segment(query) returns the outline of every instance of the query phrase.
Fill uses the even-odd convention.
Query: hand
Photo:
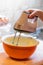
[[[27,17],[32,18],[36,16],[38,16],[43,22],[43,11],[38,9],[31,9],[33,10],[28,10],[26,11],[32,13]]]

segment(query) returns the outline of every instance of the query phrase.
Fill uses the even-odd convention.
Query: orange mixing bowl
[[[39,42],[35,39],[33,39],[33,36],[32,39],[34,40],[36,40],[35,45],[29,46],[21,46],[10,44],[10,43],[5,41],[5,39],[9,38],[9,37],[13,37],[15,35],[9,35],[2,38],[2,40],[4,49],[9,56],[10,57],[18,59],[24,59],[28,58],[33,54],[36,49],[37,46]],[[10,40],[11,39],[9,39],[9,40]],[[30,42],[29,43],[30,45]],[[36,45],[36,43],[37,43],[37,44]]]

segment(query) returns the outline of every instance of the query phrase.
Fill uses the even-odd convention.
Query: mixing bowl
[[[2,39],[3,47],[6,52],[8,55],[10,57],[18,59],[24,59],[28,58],[33,54],[36,49],[37,46],[39,42],[34,38],[32,37],[20,36],[20,38],[18,42],[17,43],[18,37],[17,35],[14,40],[14,35],[6,35],[8,36],[4,36]],[[13,44],[13,42],[14,42],[14,43]]]

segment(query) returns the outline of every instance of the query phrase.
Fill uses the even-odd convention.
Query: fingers
[[[29,16],[29,18],[35,18],[33,17],[37,16],[37,11],[33,11]]]
[[[30,12],[30,15],[29,13],[28,18],[33,18],[34,16],[34,10],[26,10],[26,12]]]
[[[25,12],[30,12],[30,15],[29,13],[28,18],[34,18],[35,16],[39,16],[37,15],[38,11],[37,9],[31,9],[33,10],[28,10]]]

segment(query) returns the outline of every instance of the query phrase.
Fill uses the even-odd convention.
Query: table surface
[[[43,41],[41,40],[39,40],[39,44],[36,49],[36,50],[33,55],[29,58],[25,60],[18,60],[10,58],[6,53],[3,48],[3,44],[1,42],[0,45],[0,65],[43,65]]]

